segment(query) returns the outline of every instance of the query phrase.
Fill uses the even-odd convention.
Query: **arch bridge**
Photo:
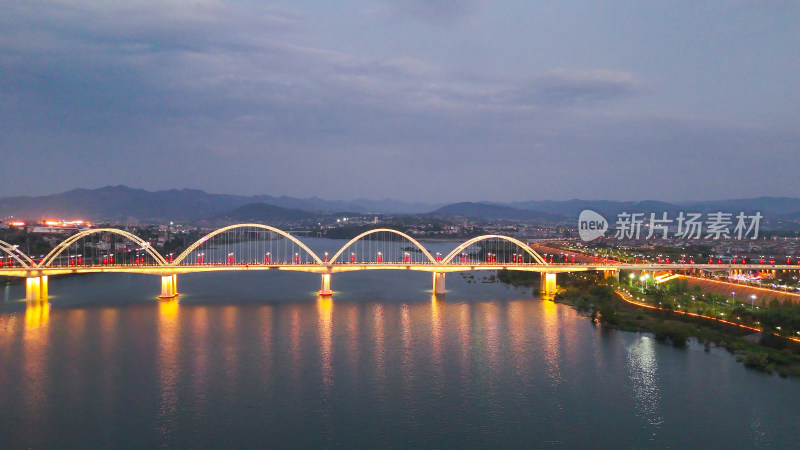
[[[393,229],[379,228],[367,231],[351,239],[339,249],[318,254],[300,239],[285,231],[263,224],[247,223],[227,226],[210,232],[185,248],[180,254],[161,254],[149,242],[125,230],[106,228],[84,230],[65,239],[48,253],[37,258],[24,254],[15,246],[0,240],[0,275],[26,278],[26,298],[30,300],[46,299],[48,295],[48,276],[83,273],[135,273],[161,276],[161,298],[177,297],[177,278],[178,274],[219,271],[241,271],[282,270],[321,274],[321,295],[331,295],[331,276],[338,272],[373,270],[408,270],[432,273],[432,287],[435,294],[445,294],[445,274],[449,272],[484,270],[511,270],[540,272],[542,276],[542,293],[554,294],[557,273],[592,270],[601,271],[608,275],[618,274],[620,269],[641,270],[673,270],[682,268],[675,265],[600,263],[549,263],[527,244],[510,236],[498,235],[483,235],[465,241],[446,254],[430,251],[412,236]],[[702,264],[685,268],[705,268]]]

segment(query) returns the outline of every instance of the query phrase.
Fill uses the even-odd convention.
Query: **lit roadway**
[[[90,273],[134,273],[154,275],[172,275],[192,273],[226,271],[253,271],[276,270],[313,273],[334,273],[369,270],[406,270],[426,272],[449,272],[495,270],[507,270],[554,273],[561,273],[585,271],[671,271],[700,269],[712,271],[745,270],[800,270],[797,265],[743,264],[679,264],[587,263],[549,263],[545,264],[531,263],[516,264],[468,263],[357,263],[305,263],[247,264],[243,263],[225,264],[135,265],[93,265],[38,267],[8,267],[0,268],[0,276],[29,277]]]

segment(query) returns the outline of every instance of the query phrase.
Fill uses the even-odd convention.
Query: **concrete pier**
[[[444,295],[446,292],[445,273],[433,272],[433,290],[434,294],[439,295]]]
[[[556,291],[557,281],[556,277],[556,273],[541,272],[541,278],[540,293],[547,296],[551,296],[555,295]]]
[[[321,288],[319,292],[320,296],[330,296],[334,293],[331,289],[331,273],[322,273],[321,276]]]
[[[173,298],[179,295],[177,289],[177,275],[166,275],[161,277],[161,293],[158,298],[164,299],[168,299]]]
[[[30,301],[47,300],[48,296],[48,276],[26,277],[26,300]]]

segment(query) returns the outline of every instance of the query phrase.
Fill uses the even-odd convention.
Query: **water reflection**
[[[639,417],[645,420],[651,429],[652,437],[655,438],[656,434],[662,423],[659,387],[657,358],[655,350],[655,341],[651,338],[643,336],[627,348],[627,360],[628,370],[635,401],[635,406]]]
[[[102,407],[106,414],[110,414],[114,409],[114,399],[113,392],[115,384],[117,381],[117,371],[113,370],[116,366],[115,355],[117,354],[119,334],[120,310],[116,308],[103,308],[100,313],[100,329],[102,333],[102,339],[100,339],[101,366],[107,370],[101,371],[101,379],[100,384]]]
[[[330,297],[320,296],[317,300],[318,322],[318,331],[320,343],[321,372],[324,389],[329,390],[333,384],[333,372],[332,361],[333,357],[332,338],[333,325],[332,327],[333,301]]]
[[[159,416],[161,423],[160,432],[162,437],[166,437],[175,419],[177,408],[177,382],[179,377],[178,356],[179,347],[178,320],[179,304],[176,298],[159,300],[158,341],[159,351],[158,370],[160,397]]]
[[[524,312],[524,305],[522,301],[513,301],[508,304],[507,309],[508,331],[514,364],[517,374],[521,376],[524,369],[525,341],[527,334],[526,325],[527,321]]]
[[[359,305],[351,303],[347,307],[347,336],[346,341],[349,369],[358,382],[360,371],[358,369],[360,358],[360,349],[361,349],[359,333],[360,313]],[[337,305],[337,308],[342,308],[342,305]]]
[[[14,303],[0,317],[0,428],[4,448],[104,446],[110,442],[129,442],[132,447],[204,446],[255,447],[266,441],[277,447],[538,447],[554,441],[570,448],[603,447],[681,447],[687,422],[715,436],[726,432],[718,446],[749,442],[792,446],[774,435],[793,429],[800,417],[796,412],[797,384],[745,371],[728,357],[710,358],[699,348],[695,362],[699,376],[688,376],[676,350],[626,332],[606,333],[602,339],[586,318],[577,317],[564,305],[501,294],[491,301],[424,298],[378,302],[331,299],[238,304],[194,304],[175,300],[101,308],[69,308],[57,305]],[[716,393],[748,390],[759,393],[751,396],[720,396]],[[706,405],[712,397],[725,407]],[[698,400],[697,391],[714,393]]]
[[[544,357],[548,376],[554,385],[560,384],[562,380],[560,361],[560,337],[558,307],[555,303],[549,300],[544,300],[540,302],[542,314],[544,339]]]
[[[440,303],[435,296],[432,296],[430,304],[431,343],[432,357],[435,372],[436,370],[437,379],[441,379],[442,361],[443,334],[442,327],[442,322],[440,310]]]
[[[235,337],[238,326],[238,312],[242,310],[234,305],[225,305],[220,316],[222,322],[221,327],[223,333],[221,347],[226,380],[231,383],[235,382],[236,369],[239,365],[237,360],[238,354],[237,342]]]
[[[199,411],[205,411],[208,405],[208,399],[210,383],[209,380],[209,372],[212,370],[210,358],[211,358],[210,351],[214,346],[210,341],[209,335],[210,331],[208,309],[205,307],[190,308],[185,314],[189,314],[189,325],[190,331],[186,336],[188,341],[187,345],[191,350],[192,357],[191,372],[190,377],[192,381],[193,395]]]
[[[269,305],[264,305],[259,308],[259,322],[261,329],[261,341],[262,345],[261,350],[262,358],[259,360],[262,361],[261,370],[263,377],[263,381],[265,385],[269,385],[271,381],[272,369],[274,360],[273,349],[273,308]]]
[[[386,376],[385,371],[385,348],[384,309],[382,304],[376,304],[373,308],[374,334],[375,344],[375,348],[374,352],[376,372],[377,377],[381,382],[381,387]]]
[[[469,379],[469,375],[472,348],[471,343],[471,303],[460,303],[456,308],[457,312],[458,328],[457,330],[461,353],[460,364],[462,376],[465,386]]]
[[[294,305],[290,306],[290,345],[291,369],[291,375],[292,379],[295,383],[296,387],[300,388],[301,382],[300,378],[301,366],[301,332],[300,305]]]
[[[51,306],[49,302],[45,300],[32,300],[26,302],[25,317],[25,326],[26,330],[34,330],[46,325],[49,319],[50,309]]]
[[[405,390],[407,393],[413,384],[413,375],[414,373],[412,361],[412,334],[410,313],[408,304],[404,303],[400,306],[401,337],[402,348],[401,365],[401,379]]]
[[[499,369],[498,365],[500,353],[499,322],[499,311],[496,302],[489,302],[487,303],[481,303],[480,308],[484,322],[486,345],[486,350],[489,369],[495,372]]]
[[[40,405],[46,402],[48,393],[45,388],[49,370],[48,364],[48,351],[50,327],[46,326],[49,320],[50,306],[46,301],[31,301],[26,303],[23,345],[21,355],[22,375],[19,387],[21,395],[22,404],[18,406],[21,414],[29,415],[35,418],[35,422],[24,433],[35,433],[39,431],[33,427],[45,420],[44,412],[40,410]],[[0,371],[8,369],[0,365]],[[1,408],[8,408],[4,404]],[[82,322],[77,326],[83,326]],[[71,390],[74,391],[74,385]]]

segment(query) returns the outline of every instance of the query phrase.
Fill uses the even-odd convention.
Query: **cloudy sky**
[[[47,194],[75,188],[121,184],[148,189],[197,188],[216,193],[264,194],[341,199],[389,197],[409,201],[583,199],[658,200],[715,199],[767,195],[800,196],[800,3],[793,1],[506,1],[476,0],[220,1],[35,1],[0,0],[0,163],[3,169],[1,196]]]

